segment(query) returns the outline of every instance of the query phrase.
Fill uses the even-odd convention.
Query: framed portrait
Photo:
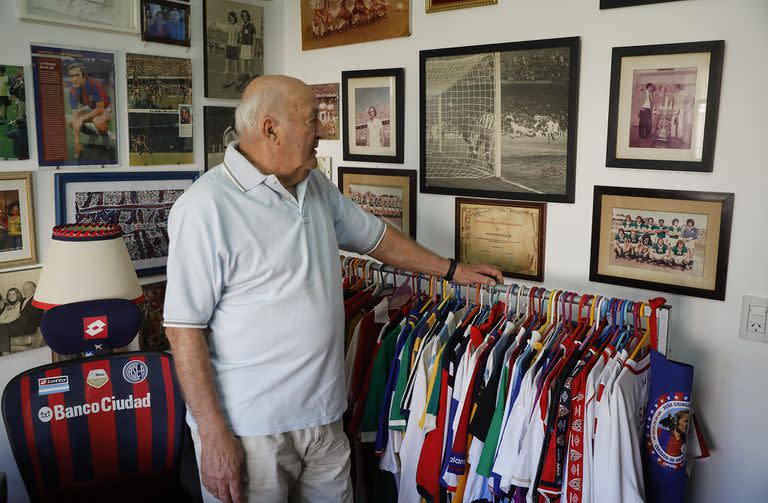
[[[145,41],[190,47],[190,5],[162,0],[141,0],[141,39]]]
[[[596,186],[594,192],[590,271],[590,280],[601,282],[719,300],[724,301],[734,199],[734,193],[721,193]]]
[[[187,59],[151,55],[126,53],[126,66],[128,97],[128,123],[130,147],[129,160],[131,166],[190,164],[194,162],[193,151],[192,110],[192,77],[191,60]]]
[[[338,6],[331,5],[327,2],[318,2],[314,0],[301,0],[301,22],[302,50],[309,50],[406,36],[410,36],[410,0],[393,0],[385,2],[335,2]]]
[[[92,29],[106,30],[133,33],[139,33],[138,12],[138,0],[64,2],[57,0],[17,0],[19,18],[27,21],[44,22],[82,27]]]
[[[428,193],[572,203],[575,195],[576,138],[580,41],[578,37],[426,50],[420,52],[420,191]]]
[[[205,172],[223,162],[226,148],[229,143],[238,140],[239,136],[235,128],[235,107],[208,106],[204,106],[204,119],[203,124],[204,128],[205,150]]]
[[[392,68],[377,70],[347,71],[342,72],[343,119],[343,159],[348,160],[393,163],[403,163],[404,155],[404,68]]]
[[[118,139],[115,70],[114,53],[31,45],[37,136],[38,162],[42,166],[118,165]]]
[[[39,326],[43,311],[31,304],[31,300],[34,295],[42,267],[28,269],[0,273],[0,356],[31,350],[47,346],[40,333]]]
[[[25,81],[24,76],[24,70],[22,66],[0,64],[0,87],[7,89],[7,95],[0,97],[0,101],[3,105],[3,113],[0,117],[0,160],[24,160],[29,159],[29,142],[27,126]]]
[[[606,165],[613,167],[711,172],[713,167],[724,49],[724,41],[707,41],[690,43],[613,48],[612,58]]]
[[[32,176],[31,172],[25,171],[23,172],[0,172],[0,269],[15,267],[36,263],[35,223],[33,207]]]
[[[163,323],[163,310],[167,281],[162,281],[153,283],[141,285],[144,296],[144,301],[139,305],[142,312],[142,319],[139,334],[139,350],[144,351],[165,351],[170,349],[170,344],[165,334]]]
[[[204,0],[203,4],[204,64],[205,96],[209,98],[228,99],[239,99],[247,83],[264,72],[264,13],[262,7],[248,3],[237,2],[228,0]]]
[[[498,267],[505,276],[542,282],[544,278],[545,239],[546,231],[546,203],[540,203],[462,198],[456,198],[455,203],[456,216],[455,221],[455,257],[458,261],[468,263],[486,263]]]
[[[600,0],[600,9],[608,9],[625,7],[646,5],[658,3],[664,3],[676,1],[680,0]]]
[[[317,162],[317,170],[323,173],[328,179],[332,180],[332,156],[316,156]]]
[[[57,173],[54,178],[56,225],[85,222],[119,225],[123,231],[124,239],[138,276],[165,274],[168,251],[168,234],[167,229],[168,215],[173,204],[199,176],[198,171],[168,171],[164,172]]]
[[[425,0],[426,4],[426,12],[429,13],[455,9],[457,9],[487,5],[497,4],[499,0]]]
[[[319,118],[326,130],[326,140],[339,140],[339,83],[327,83],[325,84],[309,84],[315,93],[318,102]]]
[[[415,171],[407,170],[391,170],[344,167],[338,166],[338,184],[339,190],[366,211],[379,218],[387,224],[416,239],[416,178]]]

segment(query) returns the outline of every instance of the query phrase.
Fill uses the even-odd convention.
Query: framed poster
[[[301,19],[302,51],[405,36],[410,36],[410,0],[400,0],[365,2],[361,1],[347,2],[320,2],[313,0],[301,0]]]
[[[17,0],[19,18],[24,20],[77,26],[86,28],[134,33],[139,33],[138,12],[138,0],[102,1],[75,1],[63,2],[59,0]]]
[[[223,162],[226,148],[229,143],[238,140],[238,134],[235,128],[235,107],[204,106],[204,119],[203,123],[204,127],[205,149],[205,172]]]
[[[338,166],[338,184],[339,190],[366,211],[379,218],[387,224],[416,239],[416,178],[415,171],[407,170],[391,170],[345,167]]]
[[[461,198],[456,198],[455,203],[456,214],[455,223],[455,259],[467,263],[486,263],[499,268],[505,276],[542,282],[544,278],[545,239],[546,231],[546,204],[525,202]]]
[[[499,0],[425,0],[426,4],[426,12],[429,13],[455,9],[457,9],[487,5],[497,4]]]
[[[665,3],[680,0],[600,0],[600,9],[608,9],[625,7],[646,5],[658,3]]]
[[[131,166],[190,164],[194,162],[193,151],[193,139],[191,107],[192,103],[192,79],[191,60],[171,57],[126,53],[126,66],[128,97],[128,119],[130,146],[129,160]]]
[[[113,165],[118,163],[118,141],[115,98],[116,94],[114,54],[87,50],[59,48],[31,45],[37,132],[38,161],[40,166]]]
[[[427,50],[420,52],[420,191],[430,193],[572,203],[575,196],[576,137],[580,41],[578,37]]]
[[[614,48],[612,59],[606,166],[617,167],[712,172],[718,114],[724,47],[724,41],[703,42]]]
[[[190,47],[190,6],[184,4],[162,0],[141,0],[141,13],[142,17],[141,40]]]
[[[170,349],[170,344],[165,334],[163,323],[163,311],[167,281],[161,281],[154,283],[141,285],[144,296],[144,300],[140,306],[142,313],[142,319],[139,334],[139,351],[166,351]]]
[[[339,140],[339,83],[328,83],[326,84],[309,84],[314,91],[318,102],[319,118],[326,130],[326,140]]]
[[[0,160],[23,160],[29,158],[29,144],[26,113],[26,99],[24,75],[24,70],[23,66],[6,65],[0,64],[0,88],[7,89],[7,94],[0,96]]]
[[[404,68],[392,68],[378,70],[342,71],[342,94],[344,98],[343,119],[343,159],[348,160],[393,163],[403,163],[404,155]]]
[[[204,66],[205,96],[209,98],[230,99],[239,99],[244,88],[251,79],[263,74],[264,62],[264,51],[263,8],[252,4],[225,0],[203,0],[204,54]]]
[[[67,223],[84,222],[118,224],[123,229],[125,242],[138,275],[143,276],[165,273],[168,247],[167,218],[173,203],[199,176],[198,171],[168,171],[164,172],[61,173],[57,173],[54,180],[55,188],[56,225]]]
[[[46,346],[39,329],[43,311],[32,305],[30,301],[34,295],[42,268],[37,266],[36,268],[0,273],[0,355],[12,354]]]
[[[719,300],[724,301],[734,199],[734,193],[702,192],[595,186],[594,193],[590,272],[590,280],[595,281]]]
[[[15,267],[36,263],[35,224],[33,207],[32,176],[31,172],[25,171],[23,172],[0,172],[0,269]]]

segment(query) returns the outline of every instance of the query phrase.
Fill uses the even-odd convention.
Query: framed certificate
[[[546,203],[537,203],[461,198],[456,198],[455,258],[461,262],[472,263],[485,263],[498,267],[505,276],[543,282],[546,221]]]

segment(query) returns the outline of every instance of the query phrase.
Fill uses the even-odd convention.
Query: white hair
[[[284,114],[284,110],[279,110],[285,99],[284,93],[280,90],[278,86],[262,86],[252,92],[247,99],[242,99],[235,111],[235,126],[238,133],[241,137],[250,133],[254,133],[259,129],[259,124],[263,117],[268,115],[278,120],[282,118]]]

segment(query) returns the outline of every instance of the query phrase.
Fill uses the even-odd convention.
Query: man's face
[[[34,294],[36,289],[34,283],[28,282],[27,282],[23,285],[22,289],[22,293],[24,298],[26,299],[31,298]]]
[[[292,184],[298,183],[306,178],[311,170],[317,167],[316,150],[318,140],[326,137],[326,131],[318,116],[318,108],[315,96],[310,87],[304,87],[299,98],[293,105],[289,105],[283,120],[284,123],[279,125],[283,136],[279,146],[281,150],[280,155],[282,159],[279,177]]]
[[[75,87],[81,87],[84,82],[83,74],[79,68],[75,68],[69,71],[69,75],[71,79],[72,83]]]

